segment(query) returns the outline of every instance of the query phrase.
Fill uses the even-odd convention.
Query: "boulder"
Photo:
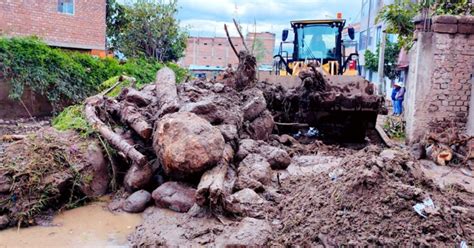
[[[265,110],[266,110],[267,105],[262,91],[256,88],[252,88],[243,92],[244,97],[243,102],[244,100],[244,103],[242,107],[242,110],[244,114],[244,120],[247,120],[252,121],[256,118]]]
[[[169,114],[165,116],[157,122],[154,134],[153,146],[166,174],[174,178],[182,179],[200,175],[206,170],[214,166],[220,161],[225,144],[224,139],[219,129],[212,126],[209,122],[193,113],[185,112],[180,112]]]
[[[272,175],[270,165],[265,158],[258,154],[251,154],[246,156],[244,160],[239,164],[238,171],[238,177],[235,184],[235,188],[238,190],[248,188],[255,190],[262,190],[264,185],[270,184]]]
[[[270,112],[271,111],[266,110],[265,111],[261,113],[261,115],[251,122],[247,129],[247,131],[252,139],[259,140],[267,140],[268,138],[272,133],[273,129],[275,125],[273,118],[273,117]]]
[[[289,165],[291,163],[291,159],[289,155],[285,150],[269,145],[265,142],[261,141],[257,141],[250,139],[242,139],[239,143],[239,147],[236,155],[237,159],[242,160],[248,155],[254,153],[262,155],[270,164],[272,169],[286,169]]]
[[[134,164],[133,164],[129,170],[127,172],[124,179],[124,183],[125,189],[129,192],[133,192],[137,190],[142,189],[149,185],[152,180],[153,176],[153,171],[152,167],[148,164],[141,166]]]
[[[186,212],[194,205],[195,201],[195,194],[196,190],[181,183],[175,182],[166,182],[160,186],[152,192],[152,197],[154,200],[156,205],[163,208],[168,208],[174,211],[179,212]]]
[[[291,159],[289,155],[285,150],[275,147],[268,145],[261,147],[261,155],[266,158],[269,163],[270,164],[272,169],[285,169],[290,165],[291,161]]]
[[[10,191],[11,185],[11,181],[10,177],[4,174],[0,174],[0,194],[3,193],[8,193]]]
[[[110,177],[108,169],[108,162],[105,158],[102,149],[96,142],[89,144],[87,151],[87,158],[90,169],[88,169],[86,173],[90,176],[82,178],[90,178],[90,180],[84,181],[82,188],[83,192],[89,196],[93,196],[94,197],[104,195],[107,191],[110,180]]]
[[[128,197],[123,204],[122,209],[127,212],[134,213],[138,213],[144,211],[148,203],[151,199],[151,194],[148,192],[144,190],[140,190],[135,192]]]
[[[267,203],[264,199],[259,196],[256,192],[249,188],[245,188],[231,195],[226,198],[224,208],[229,212],[241,216],[251,217],[258,218],[264,218],[265,214],[265,206]]]

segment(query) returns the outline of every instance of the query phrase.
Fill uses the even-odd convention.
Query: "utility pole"
[[[380,94],[385,95],[386,91],[386,86],[384,78],[384,62],[385,58],[384,57],[386,41],[386,33],[384,29],[384,25],[382,22],[381,33],[381,39],[379,47],[379,53],[378,70],[379,88],[379,92]]]
[[[367,26],[366,33],[367,31],[366,40],[366,49],[369,49],[370,33],[370,28],[371,30],[370,26],[371,16],[372,3],[371,5],[372,0],[368,0],[369,8],[368,6],[368,11]]]

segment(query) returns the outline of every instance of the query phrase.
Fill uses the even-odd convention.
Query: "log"
[[[232,147],[227,143],[223,152],[223,156],[221,160],[218,165],[204,173],[201,178],[200,182],[198,185],[195,197],[197,204],[202,207],[205,206],[209,206],[212,208],[222,206],[224,200],[230,193],[227,189],[232,187],[226,187],[226,177],[229,165],[234,155],[234,151]]]
[[[119,97],[120,99],[124,99],[128,102],[136,104],[139,107],[143,107],[148,105],[152,102],[154,97],[152,96],[137,90],[133,88],[124,88],[121,93]]]
[[[177,112],[180,108],[177,91],[176,84],[176,78],[174,73],[169,67],[164,67],[157,72],[155,83],[156,85],[156,95],[158,99],[159,109],[158,116],[162,116],[169,113]]]
[[[112,131],[113,130],[98,118],[96,108],[100,106],[105,100],[104,96],[98,95],[86,98],[84,112],[87,120],[89,124],[99,132],[104,139],[106,139],[108,143],[120,152],[124,154],[136,164],[139,166],[144,166],[148,162],[145,156],[137,150],[119,135]]]
[[[126,104],[122,106],[120,113],[121,118],[122,122],[126,123],[134,130],[138,133],[140,137],[146,140],[150,138],[152,133],[153,128],[152,127],[145,119],[145,118],[138,110],[135,106]]]
[[[13,134],[9,135],[3,135],[1,138],[2,141],[7,142],[11,142],[25,139],[28,136],[24,135],[20,135]]]
[[[453,153],[451,149],[448,146],[440,144],[435,144],[433,145],[432,145],[426,149],[427,155],[432,160],[438,164],[438,165],[445,166],[447,162],[451,161],[453,157]]]

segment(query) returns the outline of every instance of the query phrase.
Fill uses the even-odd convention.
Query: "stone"
[[[236,154],[236,156],[239,160],[243,160],[248,154],[254,153],[262,155],[270,164],[272,169],[286,169],[289,165],[291,163],[291,159],[288,153],[282,149],[268,145],[266,142],[261,141],[257,141],[250,139],[242,139],[239,143],[239,148]]]
[[[249,188],[255,190],[262,190],[264,185],[270,184],[272,176],[272,172],[269,164],[265,158],[258,154],[251,154],[246,156],[244,160],[239,164],[238,171],[238,177],[235,183],[235,189],[240,190],[245,188]]]
[[[450,24],[438,23],[434,23],[432,27],[433,31],[439,33],[446,33],[453,34],[457,33],[458,29],[458,25],[456,24]]]
[[[154,134],[153,146],[156,153],[166,174],[173,178],[182,179],[200,175],[206,170],[216,165],[221,159],[225,143],[224,138],[219,130],[211,125],[209,122],[193,113],[185,112],[179,112],[166,115],[157,122]]]
[[[138,213],[144,211],[147,206],[148,203],[151,199],[151,195],[148,191],[142,190],[140,190],[135,192],[128,197],[123,204],[122,209],[127,212],[134,213]]]
[[[223,84],[219,83],[215,83],[213,86],[213,90],[214,92],[219,93],[223,91],[225,87]]]
[[[281,170],[285,169],[290,165],[291,161],[291,159],[289,155],[285,150],[275,147],[267,145],[262,147],[261,148],[261,153],[267,160],[271,166],[271,168],[277,170]]]
[[[11,186],[11,179],[7,175],[1,174],[0,177],[0,194],[5,193],[9,193]]]
[[[177,212],[186,212],[194,205],[195,201],[195,189],[178,182],[166,182],[160,186],[152,192],[152,197],[154,200],[156,206],[170,209]]]
[[[218,238],[216,241],[216,247],[264,247],[268,245],[268,242],[272,233],[272,229],[268,221],[247,217],[240,221],[239,225],[234,229],[229,230],[228,234]]]
[[[220,131],[224,138],[226,142],[235,140],[239,137],[238,134],[237,128],[235,125],[229,124],[224,124],[216,126]]]
[[[252,88],[243,92],[244,96],[242,110],[244,114],[244,120],[247,120],[252,121],[256,118],[265,110],[266,110],[267,105],[262,91],[256,88]]]
[[[85,194],[89,196],[95,197],[103,195],[107,192],[110,180],[111,180],[108,169],[108,162],[105,158],[103,152],[101,148],[96,142],[89,144],[87,151],[87,158],[90,169],[86,171],[90,177],[90,181],[84,182],[83,183],[82,189]],[[86,176],[82,178],[87,178]]]
[[[224,208],[229,212],[237,215],[242,216],[257,218],[263,218],[265,215],[265,205],[268,203],[253,190],[248,188],[245,188],[227,197],[225,201]]]
[[[149,185],[152,180],[153,176],[153,170],[149,164],[145,164],[144,166],[139,166],[135,164],[133,164],[127,172],[124,179],[124,183],[125,189],[129,192],[133,192],[137,190],[142,189]]]
[[[272,133],[273,129],[275,125],[272,114],[267,110],[265,110],[261,115],[251,122],[248,128],[247,127],[247,131],[252,139],[259,140],[267,140],[268,138]]]
[[[380,154],[380,157],[388,160],[392,160],[396,158],[396,157],[400,155],[401,154],[397,151],[392,149],[387,149],[383,150]]]
[[[458,20],[457,16],[451,15],[438,15],[433,17],[432,20],[433,23],[452,24],[457,24],[458,22]]]
[[[7,215],[1,215],[0,218],[0,230],[3,229],[7,228],[9,225],[9,219]]]

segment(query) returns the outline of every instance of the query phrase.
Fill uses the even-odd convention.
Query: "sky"
[[[341,12],[344,18],[349,22],[353,22],[360,18],[361,4],[361,0],[252,0],[178,0],[178,4],[180,8],[177,17],[180,21],[180,25],[188,30],[191,36],[224,36],[225,32],[223,27],[224,23],[228,23],[231,36],[237,35],[231,18],[236,18],[242,27],[244,32],[252,32],[256,29],[257,32],[271,32],[276,34],[277,40],[280,39],[282,30],[290,27],[290,20],[315,19],[326,19],[335,18],[337,12]]]

